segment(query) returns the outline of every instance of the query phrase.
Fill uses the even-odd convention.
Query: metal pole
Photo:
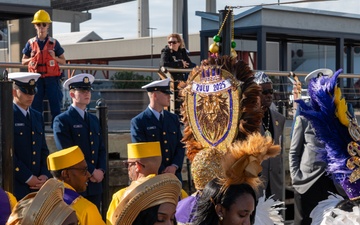
[[[188,4],[187,0],[183,0],[183,5],[182,24],[182,28],[183,34],[182,34],[185,47],[185,48],[189,49],[189,45],[188,28]]]
[[[12,90],[12,82],[7,80],[7,72],[8,71],[4,70],[4,79],[0,81],[0,125],[1,127],[0,132],[0,136],[1,150],[0,158],[1,168],[0,166],[1,187],[8,192],[13,193],[13,138],[14,133],[13,128],[14,124],[13,119]]]
[[[153,30],[156,30],[156,28],[150,27],[147,28],[151,31],[150,32],[151,48],[151,69],[153,66],[153,50],[154,46],[153,41]],[[151,77],[153,77],[153,72],[151,72]]]
[[[109,196],[109,170],[108,159],[109,161],[108,152],[108,121],[108,109],[105,100],[101,98],[97,100],[96,105],[97,113],[97,117],[99,118],[101,130],[103,144],[104,144],[106,155],[106,172],[102,183],[103,191],[102,198],[101,211],[103,220],[106,221],[106,216],[107,210],[109,203],[109,198],[112,196]]]
[[[221,33],[220,34],[221,41],[219,43],[219,55],[224,56],[222,55],[226,55],[230,56],[231,52],[231,31],[232,9],[226,20]],[[221,27],[226,16],[229,11],[230,10],[219,10],[219,28]]]

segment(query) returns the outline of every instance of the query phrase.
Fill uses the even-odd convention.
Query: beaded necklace
[[[263,124],[265,131],[264,133],[266,137],[267,136],[272,137],[272,135],[269,129],[270,127],[270,113],[268,108],[267,113],[268,111],[267,115],[268,113],[267,118],[267,127],[263,121]]]

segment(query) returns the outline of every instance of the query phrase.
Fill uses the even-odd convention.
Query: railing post
[[[99,119],[100,123],[101,130],[103,143],[105,148],[106,154],[106,172],[102,183],[103,189],[102,200],[101,211],[104,221],[106,221],[106,216],[107,210],[109,203],[109,168],[108,159],[109,161],[108,152],[108,109],[105,100],[101,98],[102,99],[98,99],[96,103],[97,115]]]
[[[12,90],[12,82],[8,81],[7,76],[7,72],[8,71],[4,70],[4,76],[0,80],[0,127],[1,125],[0,132],[0,152],[1,150],[0,159],[0,165],[1,163],[0,172],[0,177],[1,187],[8,192],[13,193],[13,134],[14,136],[13,127],[13,119]]]

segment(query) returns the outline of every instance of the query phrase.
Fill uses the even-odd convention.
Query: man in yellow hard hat
[[[91,202],[85,198],[78,193],[86,191],[87,185],[88,180],[89,182],[90,175],[84,156],[81,150],[78,146],[74,146],[56,152],[49,155],[47,161],[48,168],[52,175],[59,180],[63,181],[65,186],[64,197],[64,201],[69,205],[75,210],[80,224],[94,224],[98,225],[105,224],[102,219],[100,214],[96,206]]]
[[[60,82],[61,74],[59,64],[65,64],[66,62],[64,55],[64,50],[58,41],[48,35],[48,30],[52,22],[49,14],[44,10],[39,10],[34,15],[32,23],[37,32],[37,36],[29,39],[22,51],[23,55],[22,60],[22,65],[28,65],[28,71],[38,73],[42,76],[37,80],[37,86],[38,90],[31,107],[33,108],[41,113],[43,112],[43,102],[45,94],[46,94],[49,101],[52,118],[61,113],[61,102],[63,95],[62,95]]]
[[[132,182],[142,182],[143,179],[147,179],[155,177],[158,173],[161,164],[162,158],[160,142],[142,142],[140,143],[129,143],[127,146],[128,160],[124,162],[125,166],[128,170],[129,178]],[[113,196],[107,212],[106,221],[108,225],[111,224],[111,219],[114,212],[122,199],[124,195],[127,191],[127,188],[123,188],[115,193]],[[187,195],[183,190],[181,198],[187,197]]]

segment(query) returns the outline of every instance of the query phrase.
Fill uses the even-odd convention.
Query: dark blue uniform
[[[175,175],[181,180],[181,171],[184,158],[184,145],[181,143],[182,135],[180,128],[180,124],[178,116],[169,112],[164,110],[163,124],[162,125],[149,108],[145,110],[131,120],[131,134],[132,142],[150,142],[159,141],[161,145],[162,157],[162,162],[159,171],[160,174],[167,166],[174,164],[178,166],[178,168]]]
[[[68,110],[62,113],[55,118],[53,128],[56,146],[59,150],[73,146],[78,145],[83,152],[88,166],[88,171],[92,174],[95,169],[102,169],[105,173],[106,165],[106,151],[102,141],[100,125],[98,118],[94,115],[88,113],[88,121],[85,121],[80,115],[74,107],[70,106]],[[95,198],[101,199],[102,189],[102,183],[94,183],[89,180],[87,191],[81,194],[85,197],[92,196]]]
[[[36,191],[29,188],[28,184],[25,183],[32,175],[36,176],[45,175],[50,178],[51,175],[47,168],[47,156],[50,154],[45,140],[44,125],[42,115],[38,112],[30,108],[30,120],[27,119],[17,106],[13,103],[14,117],[14,191],[13,193],[18,201],[31,192]]]

